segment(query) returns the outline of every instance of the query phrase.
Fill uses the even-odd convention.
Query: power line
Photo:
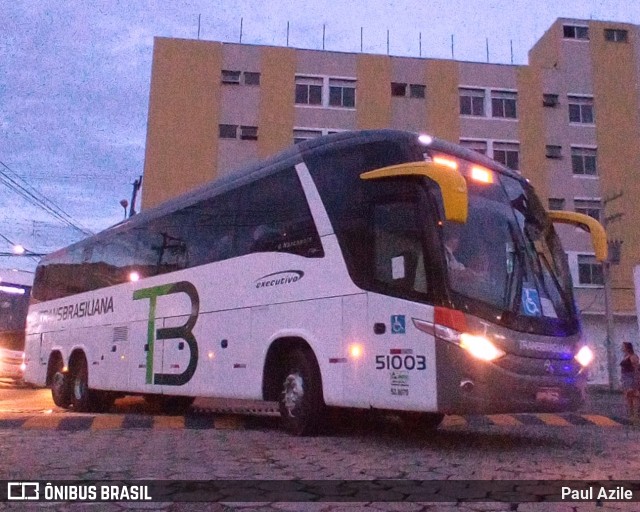
[[[16,193],[33,205],[42,209],[63,223],[79,231],[85,235],[90,235],[94,233],[79,224],[69,215],[53,202],[40,194],[24,180],[22,179],[4,163],[0,160],[0,164],[6,171],[0,170],[0,182],[4,183],[8,188]]]

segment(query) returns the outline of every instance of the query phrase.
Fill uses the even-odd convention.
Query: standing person
[[[623,341],[622,346],[624,356],[620,364],[621,370],[621,383],[626,398],[628,415],[632,419],[637,419],[638,410],[637,406],[640,399],[640,393],[638,389],[638,374],[639,358],[635,353],[632,343]]]

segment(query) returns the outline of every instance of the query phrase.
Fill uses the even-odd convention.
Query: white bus
[[[593,218],[567,212],[546,213],[529,184],[518,174],[477,153],[425,135],[387,130],[339,133],[300,143],[274,157],[137,215],[105,231],[44,258],[37,268],[27,330],[26,381],[51,388],[56,405],[80,411],[100,411],[122,394],[141,394],[175,411],[189,406],[196,396],[279,401],[284,426],[294,434],[316,433],[329,406],[390,411],[415,418],[424,427],[438,426],[444,414],[574,410],[580,403],[590,353],[583,342],[566,258],[550,219],[589,226],[598,259],[607,257],[603,229]],[[457,247],[445,249],[445,240],[457,237]]]

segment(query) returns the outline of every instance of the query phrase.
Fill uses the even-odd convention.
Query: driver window
[[[389,286],[400,290],[427,293],[427,286],[423,249],[418,219],[418,211],[417,204],[412,202],[395,202],[375,205],[374,214],[374,256],[375,280]]]

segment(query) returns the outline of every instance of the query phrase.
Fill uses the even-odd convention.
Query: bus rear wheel
[[[283,426],[289,433],[298,436],[318,434],[325,420],[325,407],[322,394],[320,375],[317,367],[311,359],[302,349],[296,349],[287,355],[284,367],[284,376],[282,384],[282,390],[279,400],[279,409]]]
[[[77,359],[73,364],[70,373],[71,379],[71,405],[76,412],[94,412],[96,409],[93,393],[88,384],[88,369],[86,360],[84,356]]]
[[[72,392],[70,379],[68,374],[62,372],[62,368],[60,364],[60,368],[56,370],[51,379],[50,389],[53,401],[56,406],[68,409],[71,404],[71,394]]]

